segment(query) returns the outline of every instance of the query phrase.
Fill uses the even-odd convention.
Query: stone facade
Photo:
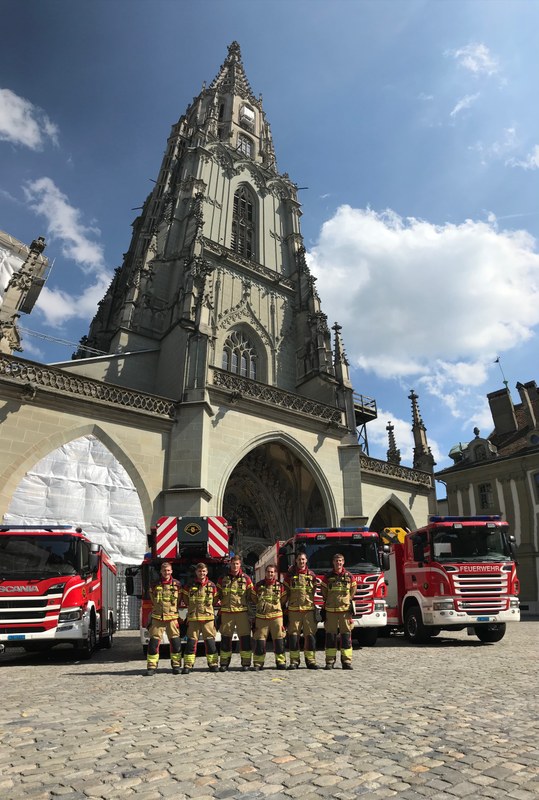
[[[461,443],[452,449],[450,455],[456,464],[437,473],[436,477],[447,485],[447,513],[456,515],[501,514],[509,522],[517,541],[522,603],[526,612],[539,613],[539,392],[535,380],[524,384],[516,384],[522,402],[514,405],[509,388],[490,393],[488,397],[494,428],[486,438],[481,437],[478,429],[474,428],[474,438],[468,443]]]
[[[233,43],[215,80],[200,93],[172,129],[156,184],[133,225],[132,242],[73,360],[48,368],[6,356],[0,366],[0,396],[4,401],[3,438],[14,459],[1,463],[4,511],[25,469],[48,449],[89,431],[109,447],[131,476],[138,492],[147,526],[161,515],[224,515],[237,530],[241,552],[252,561],[267,544],[290,535],[296,527],[350,525],[391,519],[391,525],[422,526],[433,506],[432,460],[414,394],[413,417],[417,451],[413,470],[368,458],[366,427],[376,416],[376,401],[354,394],[339,325],[330,329],[305,258],[296,185],[277,169],[270,129],[260,99],[254,96],[245,74],[238,45]]]

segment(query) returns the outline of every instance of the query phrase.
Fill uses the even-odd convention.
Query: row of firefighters
[[[255,583],[244,573],[239,556],[232,557],[229,572],[215,583],[208,579],[207,566],[203,563],[196,565],[195,580],[183,587],[172,575],[172,565],[166,561],[161,564],[160,581],[152,586],[150,593],[152,603],[147,660],[147,675],[155,675],[158,666],[160,642],[166,632],[170,643],[170,655],[173,674],[189,674],[194,666],[199,638],[204,640],[208,667],[211,672],[227,671],[231,662],[233,634],[237,633],[240,645],[241,670],[246,671],[252,667],[256,672],[264,667],[267,638],[271,635],[277,669],[286,670],[285,639],[288,635],[289,669],[298,669],[300,664],[300,635],[304,635],[304,656],[307,669],[318,669],[315,659],[317,620],[315,598],[316,588],[320,587],[323,603],[320,613],[325,626],[325,669],[334,668],[339,648],[342,669],[352,669],[351,607],[357,586],[355,577],[346,570],[344,555],[334,555],[332,572],[320,579],[308,567],[306,554],[301,553],[296,556],[295,565],[281,582],[278,578],[276,565],[266,566],[265,578]],[[179,608],[186,608],[187,639],[182,663],[181,641],[184,634],[179,619]],[[221,633],[220,654],[216,645],[216,629]]]

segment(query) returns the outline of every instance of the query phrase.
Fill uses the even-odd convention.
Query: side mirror
[[[390,567],[390,562],[389,553],[384,550],[381,554],[381,561],[382,569],[385,571],[389,571]]]
[[[89,559],[88,563],[90,572],[93,573],[97,572],[99,564],[99,558],[98,553],[90,552]]]
[[[280,573],[287,573],[288,571],[288,559],[286,555],[287,554],[281,554],[279,557],[278,568]]]
[[[135,585],[135,578],[140,572],[140,567],[127,567],[125,571],[125,580],[126,594],[129,596],[136,596]]]
[[[423,562],[425,559],[424,549],[423,545],[419,542],[414,542],[413,547],[413,557],[416,562]]]
[[[509,534],[508,538],[510,551],[512,559],[516,562],[516,538],[513,534]]]

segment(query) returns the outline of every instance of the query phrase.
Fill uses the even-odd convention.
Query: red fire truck
[[[386,585],[384,579],[384,570],[387,566],[389,548],[381,543],[378,533],[370,530],[366,527],[342,527],[338,528],[298,528],[293,537],[286,541],[279,541],[267,548],[260,556],[255,568],[256,581],[264,577],[266,565],[277,564],[281,581],[294,563],[295,556],[302,551],[307,555],[309,568],[320,578],[332,571],[332,560],[335,554],[342,553],[345,558],[345,568],[355,576],[359,585],[353,603],[353,637],[365,646],[375,645],[379,630],[387,626],[386,601]],[[315,601],[319,607],[322,603],[321,592],[318,588]]]
[[[0,526],[0,643],[5,647],[22,647],[28,651],[46,649],[61,643],[68,643],[74,646],[79,656],[89,659],[98,643],[111,648],[116,627],[116,583],[117,569],[103,548],[91,542],[80,529],[68,525],[18,526]]]
[[[386,576],[388,585],[388,627],[403,630],[407,638],[413,643],[423,643],[443,630],[467,630],[484,642],[497,642],[504,637],[507,622],[520,621],[519,582],[516,574],[515,537],[500,516],[431,516],[427,525],[419,530],[406,532],[401,529],[384,529],[381,534],[383,540],[390,545],[390,568]]]
[[[141,566],[126,569],[126,591],[128,595],[135,595],[141,599],[140,616],[140,638],[145,655],[149,642],[148,623],[151,613],[150,586],[159,581],[161,563],[165,560],[171,563],[173,570],[173,576],[183,584],[194,578],[194,568],[197,562],[207,563],[209,580],[215,581],[228,570],[232,536],[230,527],[224,517],[211,516],[205,517],[186,517],[161,517],[148,536],[148,544],[151,549],[145,556]],[[180,609],[180,619],[185,620],[186,609]],[[168,646],[168,639],[164,635],[161,645]]]

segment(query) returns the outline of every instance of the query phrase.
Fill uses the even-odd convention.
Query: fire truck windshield
[[[433,557],[440,561],[508,561],[512,558],[507,536],[507,528],[503,529],[501,527],[489,528],[485,526],[464,526],[460,528],[449,527],[437,529],[432,532]]]
[[[345,560],[345,568],[352,573],[361,574],[381,571],[377,544],[378,540],[374,538],[361,538],[353,540],[349,537],[329,537],[324,540],[316,540],[312,538],[296,540],[296,552],[306,552],[310,569],[317,574],[328,574],[333,568],[332,560],[337,553],[341,553]]]
[[[4,535],[0,536],[0,578],[6,580],[24,578],[40,579],[60,575],[72,575],[77,574],[77,563],[78,539],[69,536],[23,535]]]

